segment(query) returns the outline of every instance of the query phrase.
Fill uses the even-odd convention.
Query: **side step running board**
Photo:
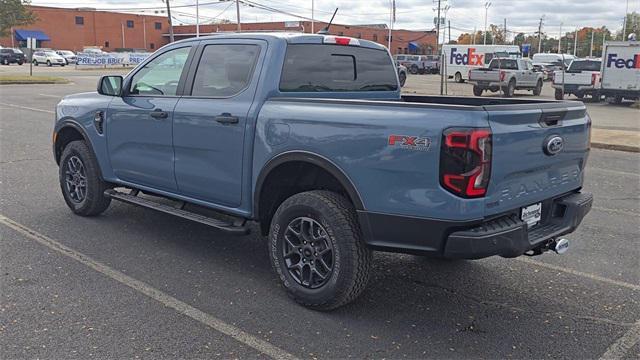
[[[138,192],[134,189],[130,194],[117,191],[112,189],[108,189],[104,193],[105,196],[112,199],[162,212],[213,227],[231,234],[244,235],[249,233],[249,228],[244,225],[237,225],[217,219],[209,217],[164,204],[136,196]]]

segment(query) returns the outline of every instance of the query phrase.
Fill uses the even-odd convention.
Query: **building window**
[[[390,40],[388,35],[385,36],[385,41],[389,41]],[[393,38],[392,36],[391,39]]]
[[[399,47],[398,46],[396,54],[397,53],[398,54],[402,54],[403,52],[402,53],[402,49],[403,48]]]
[[[374,42],[375,41],[378,41],[378,38],[377,34],[374,33],[372,38]]]
[[[361,37],[362,39],[362,34],[361,33],[357,33],[356,36],[356,38],[360,39]]]
[[[155,44],[154,43],[150,43],[150,49],[155,49]]]
[[[78,25],[84,25],[84,18],[81,16],[76,16],[75,19],[75,24]]]
[[[162,23],[160,22],[155,22],[154,26],[156,30],[161,30],[162,28]]]
[[[127,28],[134,28],[134,21],[132,20],[127,20],[126,24]]]
[[[109,41],[105,41],[104,43],[104,47],[107,48],[111,47],[110,46]]]

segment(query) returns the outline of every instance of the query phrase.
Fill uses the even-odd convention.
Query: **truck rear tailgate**
[[[591,122],[582,103],[577,102],[539,103],[538,104],[485,106],[493,136],[493,148],[491,177],[486,198],[486,215],[494,215],[537,203],[551,198],[582,187],[584,166],[589,153],[590,141],[589,137]]]
[[[495,82],[499,81],[500,76],[500,72],[492,70],[484,69],[474,69],[469,72],[469,81],[488,82]]]
[[[574,73],[564,72],[564,83],[567,85],[579,85],[583,86],[592,85],[593,81],[592,76],[592,72],[582,72]],[[562,71],[556,71],[554,74],[554,84],[561,85],[563,82],[563,78]]]

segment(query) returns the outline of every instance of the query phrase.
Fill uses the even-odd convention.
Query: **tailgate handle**
[[[567,113],[567,110],[562,110],[560,111],[551,111],[543,112],[540,118],[539,122],[542,127],[547,127],[560,126],[562,121]]]

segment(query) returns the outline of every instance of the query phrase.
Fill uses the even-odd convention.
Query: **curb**
[[[592,142],[591,145],[594,148],[621,151],[627,152],[640,153],[640,147],[636,146],[626,145],[615,144],[605,143]]]
[[[13,81],[0,81],[0,86],[5,85],[23,85],[44,84],[67,84],[70,82],[68,81],[37,81],[33,82]]]

